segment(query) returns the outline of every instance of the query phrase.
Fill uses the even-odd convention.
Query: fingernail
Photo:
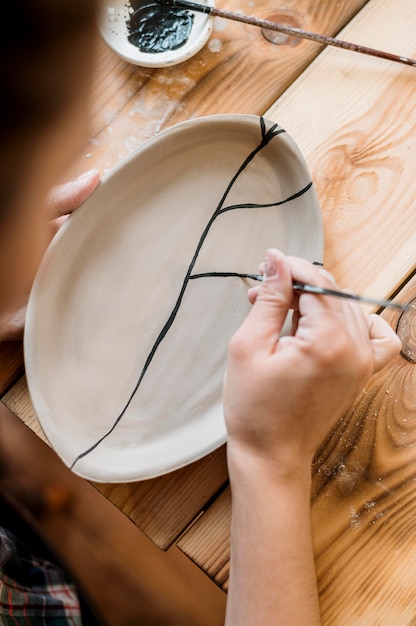
[[[265,280],[269,279],[270,278],[276,278],[278,274],[277,265],[276,260],[271,256],[267,255],[265,259],[264,266],[264,276]]]

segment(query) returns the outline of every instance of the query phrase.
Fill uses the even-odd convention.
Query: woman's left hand
[[[82,174],[75,179],[66,183],[57,186],[52,189],[48,197],[46,208],[46,220],[50,241],[52,239],[69,215],[75,210],[91,195],[98,185],[100,181],[100,176],[98,170],[91,170]],[[26,314],[27,303],[30,291],[30,287],[14,305],[0,316],[0,342],[22,339]]]

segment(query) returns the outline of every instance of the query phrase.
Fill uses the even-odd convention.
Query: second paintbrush
[[[393,54],[375,49],[307,31],[301,29],[270,21],[220,9],[188,0],[158,0],[160,5],[202,13],[255,26],[268,30],[276,31],[290,36],[313,41],[320,44],[328,45],[360,53],[411,66],[416,67],[416,60],[405,56]]]

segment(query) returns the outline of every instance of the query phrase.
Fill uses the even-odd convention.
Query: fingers
[[[302,293],[299,299],[299,310],[300,316],[294,316],[294,322],[298,323],[299,317],[306,316],[316,318],[325,313],[336,316],[341,319],[344,326],[348,328],[348,331],[352,338],[368,344],[368,329],[365,315],[360,305],[353,301],[324,295],[310,294]],[[338,289],[336,282],[330,273],[324,269],[308,262],[308,261],[294,257],[289,257],[289,260],[294,280],[304,283],[331,289]],[[292,332],[295,333],[296,323],[292,328]]]
[[[297,257],[287,257],[274,250],[267,251],[266,264],[260,265],[260,271],[266,274],[264,283],[249,290],[248,297],[253,306],[249,321],[250,330],[257,341],[261,340],[269,346],[276,343],[289,308],[294,308],[291,334],[296,336],[300,319],[311,319],[311,324],[307,323],[309,330],[314,328],[317,336],[321,334],[320,321],[324,312],[335,315],[347,330],[352,340],[365,351],[371,351],[375,373],[383,368],[400,350],[400,340],[388,324],[380,317],[376,315],[366,316],[359,304],[348,300],[328,296],[304,293],[300,296],[293,296],[292,280],[330,288],[336,288],[336,284],[332,276],[325,270]]]
[[[321,267],[314,265],[308,261],[295,257],[288,257],[294,281],[330,289],[337,289],[337,285],[334,279],[330,273]],[[302,293],[299,299],[299,308],[302,315],[307,312],[314,313],[318,313],[325,309],[335,312],[344,313],[350,305],[350,303],[340,299],[323,295]]]
[[[386,366],[400,351],[401,343],[396,334],[387,322],[378,315],[366,316],[359,303],[352,301],[334,297],[303,294],[299,300],[299,311],[294,313],[292,329],[292,334],[296,333],[300,317],[317,314],[318,321],[324,310],[340,316],[344,327],[363,355],[369,350],[371,355],[372,367],[374,373]],[[330,274],[325,270],[316,268],[303,259],[291,258],[289,260],[294,278],[296,280],[321,286],[336,287],[336,283]],[[314,326],[316,333],[318,327]]]
[[[241,334],[250,339],[250,342],[254,342],[257,350],[265,349],[269,351],[274,349],[291,305],[293,296],[292,277],[288,260],[281,252],[273,249],[267,251],[264,270],[264,279],[261,286],[255,291],[254,305],[241,328]]]
[[[367,321],[368,329],[374,362],[374,372],[379,371],[388,364],[390,360],[399,354],[401,349],[401,343],[399,338],[387,322],[378,315],[373,314],[367,317]]]
[[[356,326],[360,324],[365,326],[365,321],[360,319],[363,314],[359,306],[355,308],[348,302],[324,296],[303,294],[300,296],[293,291],[293,281],[297,281],[330,288],[336,287],[335,281],[328,272],[304,259],[293,257],[287,257],[277,250],[271,249],[266,252],[266,261],[260,265],[260,273],[264,273],[264,280],[261,285],[251,288],[248,293],[249,301],[253,304],[253,308],[247,320],[250,336],[255,337],[257,344],[261,340],[266,347],[274,349],[288,313],[289,309],[295,309],[291,334],[295,334],[299,318],[306,315],[313,317],[319,326],[321,313],[331,311],[337,314],[351,319],[346,320]],[[243,332],[248,332],[244,327]]]
[[[48,214],[47,219],[52,220],[72,212],[82,204],[92,193],[98,185],[100,180],[100,176],[98,170],[91,170],[84,173],[74,180],[55,187],[50,191],[48,202]]]

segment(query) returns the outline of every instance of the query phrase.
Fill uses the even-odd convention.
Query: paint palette
[[[267,248],[274,247],[312,261],[323,261],[323,230],[319,204],[305,163],[294,142],[280,126],[252,115],[222,115],[191,120],[169,128],[146,143],[113,169],[90,199],[67,220],[44,257],[30,297],[25,338],[25,360],[30,393],[45,435],[66,464],[81,476],[95,481],[116,482],[134,481],[166,473],[198,459],[221,445],[226,438],[221,399],[228,341],[248,313],[247,289],[256,283],[233,273],[256,273]]]
[[[100,32],[107,45],[113,49],[121,58],[136,65],[147,67],[165,67],[186,61],[198,52],[205,44],[212,33],[214,18],[204,14],[163,7],[155,0],[131,0],[127,3],[123,0],[107,0],[102,3],[100,26]],[[202,4],[213,6],[213,0],[202,0]]]

